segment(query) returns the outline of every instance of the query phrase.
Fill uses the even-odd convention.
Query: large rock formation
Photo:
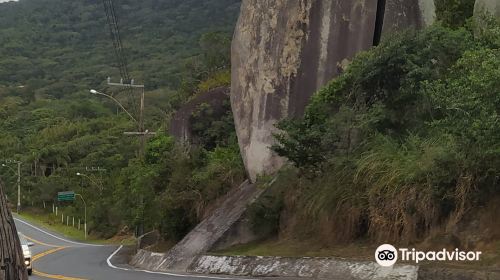
[[[197,112],[200,108],[200,106],[207,105],[211,107],[215,117],[219,116],[222,117],[226,112],[224,109],[224,103],[229,100],[229,88],[225,87],[220,87],[209,91],[201,93],[188,102],[174,114],[170,122],[169,130],[170,134],[176,138],[179,141],[183,142],[196,143],[196,139],[193,139],[192,126],[192,122],[193,114]]]
[[[419,28],[431,25],[436,19],[436,8],[433,0],[386,0],[384,12],[383,27],[383,33],[389,33],[403,29],[411,26]]]
[[[244,162],[251,179],[255,180],[258,174],[269,174],[277,170],[285,161],[272,153],[269,148],[273,141],[272,133],[276,131],[275,124],[283,118],[301,116],[312,94],[341,72],[355,54],[376,44],[383,33],[411,26],[419,27],[433,22],[433,0],[355,0],[351,1],[339,0],[243,0],[241,10],[232,45],[232,78],[231,99],[240,146]],[[384,28],[384,14],[386,23]]]

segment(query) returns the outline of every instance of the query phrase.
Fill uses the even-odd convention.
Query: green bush
[[[357,56],[343,75],[333,81],[317,93],[308,107],[304,118],[296,121],[283,121],[278,127],[287,132],[276,136],[279,142],[274,148],[277,153],[290,159],[298,167],[305,169],[316,169],[334,155],[349,154],[365,139],[376,132],[396,136],[421,129],[430,118],[428,97],[421,92],[424,81],[433,81],[447,73],[449,68],[458,60],[465,51],[477,45],[471,33],[463,29],[451,30],[437,25],[419,32],[409,31],[386,40],[380,46]]]
[[[407,32],[388,39],[379,46],[356,57],[346,72],[316,94],[303,119],[284,121],[278,126],[284,131],[276,135],[278,143],[273,150],[288,158],[299,170],[296,184],[291,184],[287,193],[293,194],[294,199],[285,201],[285,212],[296,212],[295,232],[308,236],[321,236],[325,241],[336,242],[368,237],[381,241],[413,242],[425,237],[431,230],[447,225],[446,229],[452,228],[459,223],[470,208],[486,203],[490,197],[500,192],[500,186],[497,179],[500,174],[500,133],[499,129],[500,97],[500,61],[498,46],[492,36],[499,26],[490,26],[485,36],[473,37],[471,32],[464,29],[450,29],[437,25],[415,33]]]
[[[256,201],[249,205],[247,213],[251,228],[254,233],[261,238],[269,237],[277,234],[280,229],[280,221],[285,204],[285,192],[286,188],[290,187],[290,184],[294,184],[296,177],[294,170],[287,169],[280,171],[278,176],[279,180],[271,179],[268,183],[264,178],[260,178],[258,184],[260,188],[265,188],[264,192]]]
[[[436,11],[436,15],[438,19],[442,22],[444,26],[451,27],[460,27],[465,25],[467,19],[473,16],[475,0],[435,0]]]

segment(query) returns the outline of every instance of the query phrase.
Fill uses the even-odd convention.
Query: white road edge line
[[[64,242],[72,244],[84,246],[101,247],[107,246],[108,245],[103,245],[93,244],[83,243],[71,241],[57,236],[48,232],[33,225],[20,219],[16,218],[13,219],[15,220],[26,225],[35,229],[47,235],[57,239]]]
[[[142,272],[152,274],[156,274],[170,276],[176,277],[193,278],[208,279],[229,280],[256,280],[254,279],[235,278],[225,277],[206,276],[198,275],[188,275],[178,274],[163,272],[157,272],[145,270],[137,269],[131,269],[119,267],[116,266],[111,263],[111,259],[123,248],[123,245],[120,245],[107,259],[107,263],[110,268],[127,271],[131,271]]]
[[[129,269],[115,266],[111,263],[111,259],[124,247],[121,244],[107,259],[107,263],[109,267],[114,269],[126,271],[132,271],[163,275],[176,277],[208,279],[227,280],[256,280],[254,279],[237,278],[223,277],[206,276],[196,275],[189,275],[177,274],[162,272],[157,272],[145,270],[135,269]],[[78,245],[98,247],[103,247],[107,245],[90,244],[71,241],[57,236],[37,227],[17,218],[13,219],[17,221],[35,229],[47,235],[62,241],[65,242]]]

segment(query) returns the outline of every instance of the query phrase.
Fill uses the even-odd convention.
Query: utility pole
[[[122,78],[119,83],[112,83],[111,78],[107,77],[107,86],[135,89],[141,89],[139,117],[138,120],[131,114],[125,108],[117,99],[110,95],[99,92],[95,90],[91,90],[90,93],[105,96],[111,99],[120,106],[123,111],[128,114],[131,119],[138,125],[138,132],[124,132],[124,135],[135,136],[140,136],[139,156],[142,161],[144,158],[145,151],[146,137],[150,135],[156,135],[156,132],[149,132],[149,130],[145,130],[145,118],[144,114],[145,108],[145,85],[136,85],[132,78],[128,84],[123,82]]]
[[[95,90],[90,90],[91,93],[94,94],[105,96],[111,99],[116,103],[128,114],[131,119],[135,121],[138,126],[138,132],[124,132],[124,135],[135,136],[140,136],[139,150],[138,152],[140,160],[143,161],[145,156],[145,152],[146,138],[150,135],[156,135],[156,132],[149,132],[149,130],[145,130],[145,113],[144,115],[145,107],[145,85],[136,85],[133,79],[130,79],[130,83],[124,83],[123,78],[121,79],[119,83],[112,83],[110,77],[107,78],[107,86],[126,88],[133,89],[141,89],[140,101],[140,105],[139,116],[138,120],[131,115],[126,109],[117,99],[110,95],[99,92]],[[139,197],[139,203],[141,207],[142,212],[139,217],[141,222],[139,227],[136,230],[136,235],[139,236],[143,234],[143,227],[144,215],[143,211],[144,205],[144,197],[142,192]]]
[[[124,84],[122,79],[119,83],[111,83],[111,80],[108,76],[107,83],[110,86],[132,88],[140,88],[142,92],[140,96],[140,105],[138,125],[138,132],[125,132],[124,135],[138,136],[140,137],[139,150],[139,157],[142,162],[145,156],[145,152],[146,136],[150,133],[144,129],[144,111],[145,89],[145,85],[135,85],[133,78],[130,82],[130,84]],[[144,197],[142,192],[139,197],[139,202],[141,209],[140,220],[140,224],[136,230],[136,235],[139,236],[143,234],[144,229],[144,212]]]
[[[145,152],[146,137],[149,135],[155,135],[156,133],[145,130],[144,114],[145,106],[145,85],[135,85],[133,78],[129,84],[125,83],[121,79],[120,83],[112,83],[110,78],[108,77],[107,81],[107,85],[117,87],[121,87],[134,89],[136,88],[141,89],[139,113],[139,119],[136,121],[138,125],[138,132],[125,132],[124,135],[138,136],[140,137],[139,156],[141,160],[144,158]]]
[[[21,182],[20,184],[21,178],[21,163],[19,160],[17,163],[18,170],[17,168],[17,197],[17,213],[19,214],[21,206]]]

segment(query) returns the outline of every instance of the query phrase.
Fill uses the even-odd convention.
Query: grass
[[[293,257],[330,257],[362,261],[374,261],[373,256],[375,249],[381,244],[370,244],[365,242],[349,243],[341,246],[325,247],[313,241],[283,240],[271,239],[269,240],[259,241],[241,245],[234,246],[224,250],[210,252],[215,255],[228,256],[270,256]],[[451,268],[477,270],[481,270],[500,267],[500,242],[493,242],[484,250],[480,262],[425,262],[420,264],[426,266],[444,268]],[[435,248],[436,251],[441,249]]]
[[[375,249],[374,247],[363,243],[355,243],[343,246],[327,247],[312,241],[284,240],[279,240],[271,239],[269,240],[253,242],[246,244],[234,246],[227,249],[213,252],[212,253],[216,255],[230,255],[234,256],[238,255],[247,256],[271,256],[294,257],[338,257],[351,259],[366,260],[371,258]]]
[[[130,236],[120,237],[115,237],[107,240],[103,239],[97,237],[92,235],[88,235],[86,240],[83,229],[83,223],[80,231],[79,229],[71,226],[67,226],[61,223],[61,217],[57,217],[53,214],[38,213],[28,212],[23,212],[17,215],[21,217],[21,218],[35,225],[43,227],[59,234],[67,238],[72,240],[96,244],[117,244],[130,245],[135,244],[134,238]],[[69,222],[72,224],[72,221]]]

